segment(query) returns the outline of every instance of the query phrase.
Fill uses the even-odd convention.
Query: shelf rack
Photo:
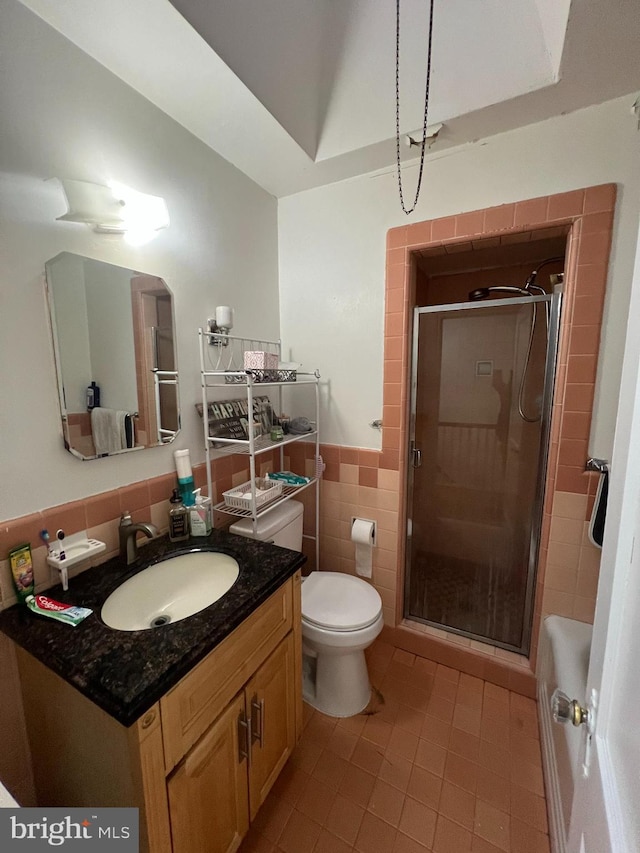
[[[202,413],[208,488],[208,495],[214,495],[211,466],[213,453],[248,455],[253,507],[256,503],[256,458],[261,454],[275,450],[280,450],[280,468],[284,468],[284,447],[295,442],[313,440],[315,444],[314,459],[319,459],[319,372],[297,372],[295,381],[258,381],[254,372],[241,369],[244,351],[266,351],[281,356],[281,342],[237,337],[199,328],[202,401]],[[247,440],[210,436],[208,411],[209,403],[232,399],[227,392],[223,399],[210,400],[211,390],[246,394],[248,413],[254,412],[254,398],[267,389],[276,390],[276,400],[270,400],[276,411],[282,412],[282,389],[287,388],[293,392],[302,386],[310,386],[314,389],[315,403],[315,420],[309,419],[315,429],[302,435],[287,434],[280,441],[272,441],[269,435],[253,436],[251,429]],[[213,509],[231,516],[251,519],[254,537],[257,533],[257,519],[308,488],[315,488],[315,516],[314,535],[305,535],[305,539],[314,540],[316,565],[319,566],[319,519],[320,479],[314,475],[308,484],[297,486],[284,485],[282,493],[263,507],[243,509],[229,506],[223,502],[214,505]]]

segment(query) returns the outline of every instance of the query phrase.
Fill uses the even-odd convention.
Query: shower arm
[[[591,457],[586,460],[585,471],[591,471],[596,472],[601,474],[609,472],[609,464],[608,460],[600,458]]]

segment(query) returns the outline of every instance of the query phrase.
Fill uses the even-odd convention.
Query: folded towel
[[[127,441],[125,423],[129,413],[101,407],[93,409],[91,413],[91,422],[93,438],[96,454],[99,456],[127,449]]]
[[[297,435],[304,434],[312,431],[312,426],[309,420],[305,417],[296,417],[291,420],[289,426],[289,433]]]

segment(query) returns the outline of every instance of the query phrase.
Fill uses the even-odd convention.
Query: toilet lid
[[[345,574],[334,572],[314,571],[307,577],[302,585],[302,615],[303,619],[317,626],[339,631],[354,630],[368,626],[376,620],[381,612],[382,602],[379,594],[375,588],[358,578]]]

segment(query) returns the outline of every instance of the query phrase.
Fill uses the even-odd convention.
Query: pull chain
[[[434,7],[434,0],[430,0],[430,12],[427,59],[427,69],[425,91],[425,99],[421,153],[417,186],[412,208],[407,209],[404,199],[401,169],[400,146],[400,92],[399,77],[400,55],[400,0],[396,0],[396,75],[395,79],[396,101],[396,154],[398,185],[401,205],[403,212],[407,215],[411,214],[416,208],[421,188],[426,147],[428,110],[431,72],[432,42]]]

